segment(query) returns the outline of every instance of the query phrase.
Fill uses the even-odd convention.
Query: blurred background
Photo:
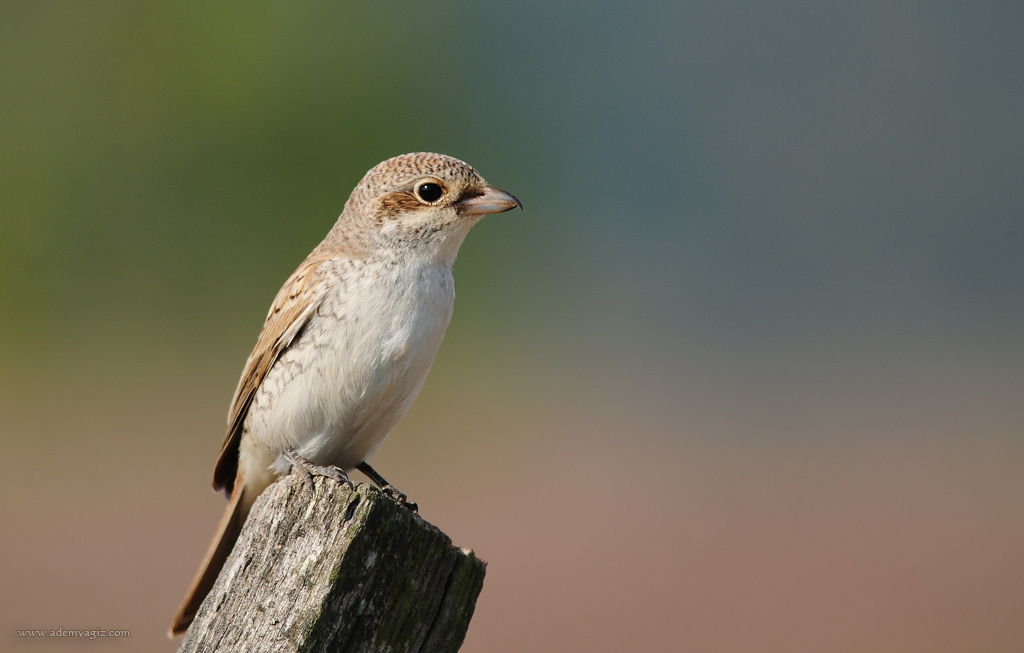
[[[90,649],[172,651],[164,635],[225,505],[209,486],[235,384],[277,289],[333,224],[354,184],[378,161],[408,151],[440,151],[463,159],[524,202],[527,210],[488,218],[469,235],[456,264],[458,299],[448,335],[419,400],[374,459],[375,467],[420,503],[422,515],[489,561],[488,576],[463,651],[1004,651],[1024,649],[1024,45],[1024,4],[1011,2],[863,2],[844,7],[794,1],[427,3],[386,0],[372,4],[302,1],[283,3],[4,2],[0,7],[0,515],[0,649],[76,650],[85,643],[18,638],[16,629],[129,629],[130,639],[92,642]]]

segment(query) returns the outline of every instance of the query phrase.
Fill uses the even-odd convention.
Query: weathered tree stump
[[[182,652],[239,651],[258,653],[273,651],[373,651],[438,652],[457,651],[464,639],[485,574],[485,563],[468,550],[456,548],[446,534],[371,486],[359,484],[354,491],[328,478],[314,478],[315,494],[300,475],[288,475],[260,495],[231,554],[178,649]]]

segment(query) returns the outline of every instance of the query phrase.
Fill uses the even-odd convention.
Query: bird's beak
[[[514,196],[493,186],[485,186],[481,195],[460,202],[459,213],[463,215],[480,215],[501,213],[516,207],[523,208],[522,203]]]

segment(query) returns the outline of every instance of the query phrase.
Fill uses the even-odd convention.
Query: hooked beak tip
[[[461,214],[466,215],[481,215],[502,213],[517,207],[523,210],[523,204],[519,199],[509,193],[492,186],[486,186],[481,194],[461,203]]]

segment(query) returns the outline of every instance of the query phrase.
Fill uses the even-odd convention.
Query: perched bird
[[[214,474],[213,489],[225,491],[230,501],[201,567],[172,624],[170,636],[185,632],[231,551],[255,499],[278,477],[294,468],[306,474],[327,475],[346,482],[348,470],[358,469],[393,497],[415,510],[415,506],[371,468],[367,461],[407,411],[425,381],[452,314],[455,294],[452,266],[468,230],[484,216],[523,206],[514,196],[487,184],[474,168],[456,158],[432,153],[413,153],[386,160],[369,171],[353,191],[334,227],[284,284],[273,303],[255,347],[246,364],[229,412],[228,429]]]

